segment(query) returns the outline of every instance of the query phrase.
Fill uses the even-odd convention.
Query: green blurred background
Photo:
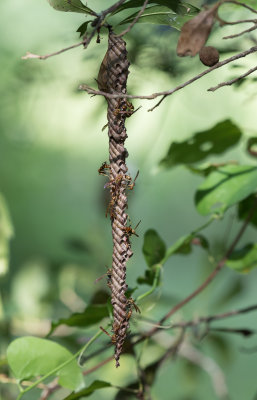
[[[105,217],[106,198],[103,187],[106,180],[96,172],[103,161],[108,160],[108,143],[106,131],[100,131],[106,123],[106,104],[103,99],[78,92],[77,88],[82,82],[92,86],[107,46],[107,37],[102,33],[100,45],[93,42],[86,51],[78,48],[46,61],[20,59],[28,51],[38,54],[50,53],[79,41],[76,29],[86,18],[81,14],[63,13],[53,10],[45,0],[13,0],[0,2],[0,13],[2,20],[0,27],[0,90],[0,191],[8,207],[15,235],[11,241],[9,268],[0,272],[1,301],[0,308],[2,372],[6,371],[4,360],[6,347],[13,338],[25,335],[43,336],[48,332],[51,320],[66,317],[72,312],[82,311],[96,290],[104,287],[104,279],[95,286],[93,281],[105,272],[105,265],[111,265],[112,245],[110,223]],[[141,237],[133,239],[134,256],[128,264],[128,285],[134,288],[137,276],[143,275],[146,266],[141,250],[145,230],[155,228],[168,245],[206,221],[194,208],[194,193],[202,178],[191,174],[181,166],[170,170],[159,169],[158,163],[165,155],[171,142],[186,139],[196,132],[202,131],[225,119],[231,119],[243,132],[245,138],[256,135],[256,116],[257,96],[253,80],[238,87],[225,88],[213,93],[207,92],[208,88],[253,66],[256,56],[252,55],[237,64],[237,69],[229,65],[216,71],[165,100],[153,113],[146,110],[153,104],[146,100],[134,102],[135,107],[143,107],[127,121],[128,137],[127,143],[129,170],[133,176],[140,171],[134,192],[129,195],[129,213],[133,227],[141,219],[137,232]],[[175,52],[178,32],[173,29],[139,23],[126,38],[131,62],[128,91],[137,94],[147,94],[173,87],[204,70],[198,59],[177,59]],[[257,353],[244,354],[241,348],[257,346],[257,337],[246,339],[223,334],[210,336],[200,343],[195,341],[194,346],[217,363],[223,371],[232,400],[256,399],[257,388],[256,377]],[[165,267],[163,284],[156,294],[141,304],[143,314],[157,321],[177,301],[197,287],[212,268],[205,253],[199,248],[188,256],[173,256]],[[249,275],[240,275],[225,269],[207,290],[174,317],[174,321],[246,306],[256,302],[256,270]],[[152,391],[153,399],[168,400],[178,400],[212,400],[217,398],[209,374],[181,358],[174,362],[167,362],[159,372]],[[220,256],[239,226],[233,207],[224,219],[213,224],[206,232],[216,256]],[[110,363],[87,377],[87,384],[97,378],[122,386],[136,378],[136,369],[133,359],[126,354],[118,371]],[[249,36],[225,42],[222,37],[235,31],[235,26],[215,30],[207,43],[217,47],[224,58],[253,45]],[[96,331],[94,327],[87,330],[59,329],[56,339],[73,351]],[[254,162],[246,155],[244,141],[240,146],[218,157],[209,159],[214,161],[236,160],[244,164]],[[250,315],[227,321],[221,325],[257,328],[256,315]],[[13,385],[0,384],[0,396],[2,400],[16,399],[17,390]],[[250,17],[247,12],[233,7],[224,11],[224,15],[231,20]],[[142,355],[145,363],[152,361],[163,352],[157,345],[153,345]],[[117,390],[107,389],[92,394],[91,399],[113,399]],[[100,11],[113,2],[88,0],[88,6]],[[240,244],[248,243],[257,234],[249,227]],[[62,399],[65,392],[57,392],[52,399]],[[36,399],[38,395],[34,392],[26,399]],[[94,359],[85,368],[96,364]],[[111,354],[111,350],[96,360]],[[137,294],[147,289],[142,286]]]

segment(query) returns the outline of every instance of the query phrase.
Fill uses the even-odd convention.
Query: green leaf
[[[226,262],[226,265],[230,268],[237,271],[238,272],[242,272],[244,273],[248,272],[254,268],[257,267],[257,244],[247,244],[247,245],[242,248],[243,249],[236,250],[234,251]]]
[[[52,334],[55,329],[59,326],[63,324],[68,326],[75,327],[85,328],[93,325],[97,323],[103,319],[104,318],[109,316],[108,309],[106,305],[90,305],[81,313],[73,313],[70,317],[61,319],[56,322],[52,322],[51,329],[48,335]]]
[[[94,15],[94,12],[90,8],[86,6],[79,0],[48,0],[49,3],[55,10],[67,12],[74,12],[87,14]]]
[[[251,195],[238,204],[238,218],[240,219],[244,219],[248,216],[249,212],[253,206],[256,201],[256,195]],[[256,209],[250,221],[250,223],[256,226],[257,228],[257,209]]]
[[[167,168],[173,167],[180,164],[192,164],[201,161],[212,154],[218,154],[222,153],[239,142],[242,134],[239,128],[229,120],[224,120],[213,127],[207,130],[194,134],[193,137],[182,142],[174,142],[172,143],[166,156],[161,160],[160,164]]]
[[[185,3],[178,0],[149,0],[147,4],[155,4],[161,6],[165,6],[170,9],[174,11],[176,13],[184,15],[184,14],[188,14],[193,15],[200,11],[198,8],[188,3]],[[144,0],[130,0],[123,4],[114,11],[112,15],[116,14],[124,10],[134,8],[138,8],[140,9],[143,5],[144,4]]]
[[[197,190],[195,200],[198,212],[203,215],[214,213],[222,214],[226,209],[242,200],[256,191],[257,185],[257,167],[245,165],[246,166],[228,165],[230,166],[221,167],[210,174]]]
[[[88,24],[92,22],[92,20],[88,20],[90,21],[87,21],[80,25],[76,32],[79,32],[80,33],[80,37],[84,36],[85,32],[86,33],[88,26]]]
[[[148,23],[162,25],[167,25],[176,29],[180,30],[186,21],[188,21],[192,16],[192,14],[178,15],[170,10],[168,7],[162,6],[151,6],[146,9],[143,13],[138,20],[139,23]],[[136,12],[120,22],[119,25],[123,25],[132,22],[135,18],[139,12]]]
[[[157,264],[162,260],[165,255],[166,250],[166,246],[164,242],[156,231],[152,229],[151,229],[146,232],[144,236],[143,253],[148,267],[152,267],[153,265]]]
[[[94,391],[104,388],[111,387],[111,385],[110,383],[98,380],[95,380],[90,386],[79,391],[75,393],[74,392],[63,399],[66,400],[75,400],[90,396]]]
[[[67,349],[57,343],[49,340],[29,336],[16,339],[9,346],[7,350],[7,358],[9,365],[13,372],[16,378],[20,381],[44,375],[56,368],[64,362],[70,359],[72,355]],[[55,375],[59,377],[58,383],[62,386],[71,390],[77,389],[83,382],[83,377],[75,359],[66,366],[58,371]]]

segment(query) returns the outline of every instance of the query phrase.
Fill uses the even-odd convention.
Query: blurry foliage
[[[100,129],[99,115],[104,111],[105,103],[102,99],[84,115],[83,124],[78,111],[79,103],[88,108],[89,100],[78,96],[76,83],[86,75],[93,81],[106,43],[106,31],[101,33],[103,43],[95,51],[83,53],[82,68],[77,70],[71,54],[51,63],[21,61],[19,56],[27,50],[26,40],[15,40],[21,47],[12,48],[11,39],[0,44],[1,55],[0,100],[0,253],[0,308],[1,350],[0,373],[7,373],[6,349],[9,342],[9,363],[18,378],[30,378],[47,372],[52,354],[62,344],[65,354],[60,354],[61,360],[71,354],[64,347],[75,353],[109,314],[110,310],[106,292],[100,288],[105,285],[105,278],[94,287],[93,281],[105,272],[105,265],[111,263],[111,243],[104,213],[103,183],[99,184],[97,174],[103,152],[92,144],[106,136]],[[157,136],[147,138],[142,144],[136,142],[136,147],[141,147],[140,175],[143,189],[136,193],[137,200],[142,199],[141,213],[147,209],[152,219],[146,221],[140,237],[144,257],[135,258],[129,271],[132,288],[137,278],[138,286],[129,293],[143,298],[145,291],[154,286],[158,289],[148,302],[145,298],[140,305],[145,317],[157,321],[163,313],[190,291],[191,284],[203,277],[213,261],[226,246],[222,234],[228,222],[227,217],[208,228],[208,240],[196,230],[188,235],[183,234],[203,223],[203,219],[195,215],[192,206],[193,190],[205,179],[198,189],[197,202],[199,211],[203,213],[237,208],[239,221],[245,219],[254,200],[257,186],[255,160],[242,146],[247,130],[243,127],[244,115],[247,123],[247,110],[241,107],[242,128],[235,122],[229,112],[224,112],[220,120],[213,123],[210,114],[215,115],[216,109],[211,107],[207,115],[200,109],[203,105],[202,94],[195,93],[191,101],[198,104],[199,122],[188,106],[176,122],[170,113],[170,101],[159,118]],[[178,34],[174,27],[140,24],[131,31],[127,40],[132,71],[154,71],[155,86],[165,78],[170,86],[194,69],[198,60],[178,61],[175,52]],[[234,346],[244,340],[212,331],[200,344],[195,337],[195,346],[204,347],[204,353],[216,356],[220,364],[231,376],[239,398],[250,398],[255,387],[255,360],[241,356]],[[243,295],[247,302],[256,302],[255,273],[241,275],[227,269],[225,276],[206,292],[200,300],[178,317],[190,318],[192,313],[206,313],[241,305]],[[180,367],[173,363],[168,378],[158,394],[160,398],[170,392],[171,382],[177,399],[215,399],[207,378],[195,364],[180,360]],[[90,396],[94,399],[132,398],[127,392],[117,390],[109,395],[107,391],[98,389],[121,384],[128,389],[139,388],[134,375],[138,365],[132,363],[131,350],[128,346],[125,365],[118,378],[111,364],[98,374],[101,381],[87,381],[87,388],[65,396],[69,400]],[[247,272],[257,264],[256,240],[251,230],[244,243],[231,256],[227,266],[236,271]],[[147,361],[141,371],[142,377],[148,385],[161,378],[163,371],[157,375],[161,349],[154,341],[149,351],[142,353]],[[236,183],[240,197],[226,198],[221,174],[229,175],[228,186],[240,172],[241,165],[228,165],[232,157],[249,165],[243,179]],[[152,172],[153,163],[150,150],[148,160],[144,149],[157,146],[158,139],[161,143],[156,160],[165,154],[161,165],[168,170],[160,170],[156,178]],[[25,335],[46,336],[58,328],[56,335],[45,341],[42,348],[43,356],[38,360],[39,337],[33,346],[29,345],[30,355],[23,346],[31,339]],[[222,54],[238,51],[237,43],[225,44],[216,36],[217,46]],[[4,400],[15,400],[16,392],[11,385],[2,386],[0,394]],[[16,29],[25,29],[20,13],[15,14],[13,5],[1,4],[0,9],[9,7],[16,22]],[[238,82],[236,94],[255,83],[255,77]],[[74,15],[68,34],[76,30],[83,20],[81,13]],[[76,143],[71,147],[65,128],[67,112],[72,123],[69,127]],[[188,164],[185,176],[178,170],[169,172],[170,167]],[[33,17],[38,18],[40,5],[32,2]],[[91,0],[81,6],[87,12],[96,5]],[[166,261],[169,267],[161,275],[159,263]],[[248,382],[242,383],[241,377],[247,368],[249,373]],[[132,332],[138,330],[139,322],[136,318],[131,325]],[[59,99],[68,95],[68,109]],[[254,319],[244,317],[248,324],[257,327]],[[210,202],[206,201],[206,187],[212,193]],[[227,104],[220,94],[221,107],[226,111]],[[186,137],[181,135],[181,120],[187,121],[183,133]],[[125,19],[136,10],[128,10],[123,12]],[[66,6],[79,6],[83,4],[78,0]],[[255,132],[249,142],[254,151]],[[3,23],[3,29],[8,30],[9,23],[7,18]],[[252,221],[253,228],[257,225],[256,212]],[[80,129],[82,133],[82,140],[74,133]],[[30,358],[27,368],[23,369],[26,357]],[[68,385],[70,389],[74,389],[74,378]],[[140,125],[136,131],[150,130]],[[207,157],[209,164],[198,164]],[[48,1],[58,7],[59,0]],[[247,4],[254,6],[255,0],[248,0]],[[102,360],[101,355],[94,358],[95,362]],[[186,95],[181,101],[188,105]],[[110,340],[105,337],[98,345]],[[119,21],[119,16],[113,16],[113,21]],[[71,369],[79,370],[75,362]],[[85,34],[85,26],[78,32]],[[103,4],[98,1],[97,6],[101,9]],[[194,1],[195,8],[202,4]],[[147,185],[155,190],[148,192]],[[49,38],[44,48],[51,44]],[[183,290],[179,287],[183,279]],[[167,138],[161,137],[162,130]],[[53,96],[60,91],[60,97]],[[65,23],[58,25],[64,29]],[[87,369],[91,365],[88,358]]]

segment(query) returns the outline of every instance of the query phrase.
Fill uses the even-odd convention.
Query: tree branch
[[[154,99],[158,97],[163,96],[161,100],[152,108],[147,111],[153,111],[156,107],[160,105],[163,100],[168,96],[182,89],[187,86],[206,75],[214,70],[219,68],[227,64],[236,60],[244,57],[257,51],[257,45],[247,50],[237,54],[220,62],[209,68],[182,84],[181,84],[174,88],[166,91],[158,92],[154,93],[150,95],[136,95],[122,94],[122,98],[139,99],[145,99],[149,100]],[[83,90],[89,93],[89,94],[105,96],[107,98],[117,98],[121,97],[121,94],[114,94],[108,93],[101,91],[96,90],[92,88],[87,85],[80,85],[78,90]]]
[[[225,82],[223,82],[218,85],[214,87],[209,88],[208,91],[209,91],[213,92],[222,87],[226,86],[230,86],[236,82],[242,79],[251,74],[257,70],[257,66],[256,66],[245,73],[235,78]]]
[[[145,0],[145,1],[141,9],[138,13],[134,20],[132,22],[128,27],[127,29],[126,29],[117,36],[120,37],[121,37],[128,33],[133,27],[137,22],[143,13],[144,12],[149,0]]]
[[[243,31],[240,31],[242,32],[236,34],[223,37],[223,39],[231,39],[241,36],[246,33],[249,33],[257,29],[257,24],[256,22],[255,25],[250,28]],[[257,20],[255,21],[257,22]]]
[[[89,37],[84,39],[81,41],[75,44],[52,53],[44,55],[38,55],[28,52],[27,52],[25,56],[21,57],[23,59],[33,59],[31,58],[44,60],[50,57],[55,56],[72,49],[80,46],[83,45],[85,50],[87,48],[98,29],[102,26],[105,18],[109,13],[111,13],[116,10],[119,6],[123,4],[126,0],[120,0],[113,5],[100,13],[91,24],[94,28]]]
[[[206,288],[212,281],[224,266],[227,260],[231,254],[234,250],[236,246],[246,229],[254,214],[257,207],[257,199],[255,199],[254,203],[250,211],[241,228],[230,246],[226,252],[224,256],[218,263],[216,267],[213,271],[207,278],[198,288],[185,298],[174,306],[167,314],[163,316],[159,322],[160,326],[161,324],[173,315],[180,309],[194,298]],[[146,337],[151,336],[158,331],[158,328],[153,328],[152,330],[145,334]]]
[[[256,10],[253,8],[249,6],[244,3],[234,0],[225,0],[224,3],[221,4],[230,3],[232,3],[246,8],[252,12],[257,14],[257,10]]]

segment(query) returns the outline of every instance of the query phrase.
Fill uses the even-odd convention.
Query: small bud
[[[211,67],[218,63],[219,61],[219,53],[217,49],[211,46],[206,46],[201,49],[199,53],[199,57],[202,63],[207,66]]]

